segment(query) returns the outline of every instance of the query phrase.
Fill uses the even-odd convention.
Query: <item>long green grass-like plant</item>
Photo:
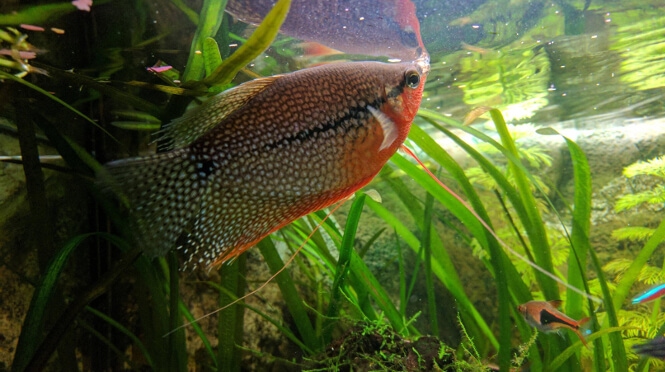
[[[497,241],[483,226],[479,224],[474,215],[469,213],[466,206],[455,198],[449,197],[441,202],[469,227],[474,226],[471,233],[489,250],[492,263],[490,265],[499,283],[508,283],[508,285],[499,285],[499,313],[501,330],[498,350],[500,366],[509,367],[511,356],[508,348],[500,346],[510,344],[510,330],[512,326],[510,319],[510,313],[515,304],[508,293],[508,289],[520,291],[518,297],[526,300],[531,297],[525,284],[519,285],[522,281],[516,270],[500,248]],[[491,226],[491,222],[484,207],[461,168],[437,145],[419,128],[413,128],[410,138],[420,146],[421,142],[424,150],[451,173],[462,186],[479,216],[484,216],[484,220]],[[427,191],[437,195],[447,194],[447,190],[442,190],[436,183],[432,182],[432,188]],[[499,177],[499,172],[485,160],[487,169],[491,169]]]
[[[12,366],[12,371],[23,371],[32,359],[37,348],[42,341],[42,336],[46,307],[51,297],[55,290],[56,283],[62,271],[64,266],[73,250],[92,234],[77,236],[66,243],[53,259],[41,281],[38,285],[34,295],[33,295],[24,326],[20,335]]]
[[[421,109],[424,116],[439,129],[443,131],[463,148],[489,173],[496,179],[500,186],[500,190],[506,194],[524,227],[529,227],[522,220],[527,219],[533,226],[538,225],[543,226],[542,218],[528,213],[529,207],[532,211],[536,203],[522,204],[526,190],[530,189],[529,183],[535,185],[535,180],[519,162],[516,151],[511,151],[495,142],[491,138],[468,127],[464,127],[438,115]],[[568,145],[574,162],[576,194],[572,216],[573,215],[571,244],[572,248],[568,263],[570,279],[575,286],[583,290],[586,285],[586,280],[578,268],[582,267],[588,246],[589,207],[590,193],[589,170],[582,152],[573,142],[568,140]],[[473,135],[481,140],[491,143],[505,155],[508,160],[514,164],[513,172],[524,172],[523,184],[520,191],[513,189],[487,161],[470,146],[439,124],[444,123],[456,127]],[[616,357],[611,365],[613,370],[621,370],[625,365],[625,353],[618,333],[609,333],[613,353]],[[604,355],[602,344],[596,341],[595,370],[604,370]],[[543,344],[545,352],[543,363],[557,354],[551,346],[547,347]],[[570,306],[572,310],[581,311],[581,302],[571,295],[573,302]],[[410,137],[418,136],[428,138],[415,127]],[[540,353],[537,348],[530,353],[530,358]],[[579,363],[574,363],[566,368],[579,368]],[[530,240],[532,236],[541,236],[537,232],[531,235],[527,234]],[[547,257],[541,257],[541,261],[547,262]],[[593,303],[589,302],[589,308],[594,309]],[[509,286],[514,284],[520,280],[509,282]],[[595,254],[591,252],[593,262]],[[596,266],[596,270],[600,272],[600,267]],[[498,117],[492,115],[496,122]],[[599,276],[603,280],[601,271]],[[605,294],[604,298],[611,298]],[[504,135],[504,144],[506,139]]]
[[[398,332],[419,334],[419,332],[407,324],[403,316],[392,302],[390,297],[386,291],[359,256],[355,250],[348,249],[353,243],[347,239],[345,250],[350,256],[348,266],[348,276],[340,286],[345,299],[352,308],[358,311],[359,319],[378,320],[382,319],[372,305],[372,300],[383,315]],[[304,252],[323,260],[323,264],[333,279],[337,277],[338,261],[332,253],[327,243],[320,240],[318,245],[305,245]],[[334,249],[338,252],[342,252],[343,233],[338,230],[330,220],[326,220],[321,226],[331,238]],[[314,219],[318,225],[327,216],[321,211],[313,214]],[[312,231],[304,231],[300,239],[306,239]],[[358,210],[352,215],[348,218],[361,218]],[[366,199],[364,203],[371,203],[372,199]]]
[[[331,290],[330,298],[325,322],[323,328],[323,339],[326,344],[332,341],[332,336],[333,326],[337,321],[339,315],[342,290],[345,280],[350,270],[352,255],[357,228],[366,197],[366,195],[362,194],[354,200],[350,209],[343,237],[340,246],[339,256],[335,270],[335,275]]]
[[[409,269],[400,260],[400,307],[392,303],[392,298],[362,260],[366,247],[357,253],[353,244],[363,205],[380,217],[400,238],[399,242],[414,251],[426,274],[430,327],[437,331],[433,286],[439,281],[454,295],[470,337],[475,340],[483,357],[497,351],[500,366],[506,370],[510,365],[514,318],[523,341],[531,340],[533,332],[514,311],[515,305],[532,299],[531,287],[520,276],[510,255],[476,218],[493,227],[489,202],[480,197],[462,168],[420,127],[414,126],[409,138],[433,160],[433,169],[442,168],[463,192],[474,213],[402,155],[393,157],[392,166],[412,177],[420,189],[416,192],[407,189],[399,179],[388,179],[387,183],[394,190],[417,229],[417,233],[408,228],[402,216],[373,200],[360,196],[354,201],[343,230],[319,211],[297,222],[258,245],[273,274],[284,266],[273,243],[279,240],[294,251],[304,243],[303,252],[294,261],[316,294],[312,304],[290,274],[288,268],[275,278],[298,330],[298,337],[278,320],[268,319],[307,354],[317,353],[344,325],[341,319],[362,320],[389,323],[402,335],[418,336],[420,332],[407,317],[405,304],[415,280],[408,286],[405,278]],[[526,231],[525,251],[532,253],[537,264],[549,272],[554,272],[550,243],[532,191],[537,182],[524,165],[503,120],[496,111],[492,114],[501,135],[500,142],[470,128],[462,127],[436,114],[422,110],[420,115],[464,148],[495,181],[502,196],[510,203],[519,223]],[[154,370],[185,370],[185,341],[182,331],[171,333],[185,319],[190,322],[194,319],[180,299],[178,272],[173,257],[152,262],[142,258],[137,261],[139,304],[142,338],[133,337]],[[185,88],[199,95],[212,93],[227,85],[239,70],[268,46],[288,11],[289,1],[281,0],[266,21],[231,57],[222,60],[218,47],[212,38],[220,27],[221,17],[214,17],[214,13],[224,8],[225,0],[205,0],[202,13],[195,21],[199,28],[191,49],[203,54],[192,53],[184,76]],[[498,283],[498,337],[473,304],[458,274],[445,244],[432,225],[436,218],[436,208],[443,204],[466,228],[467,240],[477,242],[489,256],[482,261]],[[599,278],[604,281],[597,258],[588,243],[589,225],[589,173],[578,148],[567,142],[574,162],[576,193],[572,211],[571,254],[567,262],[568,283],[580,289],[587,285],[584,275],[586,255],[590,254]],[[571,371],[578,370],[579,344],[567,348],[557,338],[539,337],[539,346],[530,347],[529,357],[532,370],[558,367]],[[269,318],[246,304],[237,304],[218,325],[218,338],[231,328],[235,328],[225,344],[215,350],[199,325],[192,326],[217,368],[225,369],[232,362],[229,356],[237,355],[241,322],[237,310],[242,307]],[[595,370],[604,370],[605,352],[601,338],[609,338],[615,360],[609,365],[617,372],[625,365],[619,335],[611,313],[617,305],[608,310],[610,327],[602,328],[595,337]],[[507,159],[515,184],[485,157],[442,125],[452,125],[497,148]],[[77,161],[90,170],[100,166],[90,161],[87,154],[51,128],[48,134],[68,161]],[[235,301],[242,292],[238,283],[231,283],[241,275],[224,266],[227,281],[214,285],[226,299],[222,306]],[[558,289],[551,278],[537,271],[538,290],[551,299],[558,296]],[[568,290],[566,308],[571,314],[583,314],[584,297]],[[631,268],[630,275],[615,294],[614,302],[623,301],[635,269]],[[139,101],[131,102],[145,104],[145,109],[158,116],[169,110]],[[655,246],[650,242],[645,247],[637,265],[649,257]],[[108,317],[101,317],[124,333],[131,332]],[[603,289],[606,305],[613,303],[606,285]],[[31,354],[23,341],[17,355]],[[113,92],[115,99],[129,101],[126,96]],[[81,84],[93,87],[93,82],[80,79]],[[78,110],[63,103],[63,107],[78,114]],[[317,231],[312,231],[319,222],[323,226]],[[26,335],[34,334],[34,330],[25,329]],[[322,277],[328,278],[332,283],[323,283]]]
[[[140,317],[145,341],[142,348],[151,364],[151,368],[158,370],[186,370],[186,350],[183,331],[169,332],[180,327],[182,316],[191,320],[191,315],[183,308],[178,293],[179,283],[175,258],[168,259],[168,265],[162,260],[150,263],[144,258],[140,258],[137,264],[140,279],[136,288],[144,293],[138,296]],[[45,345],[40,340],[43,311],[44,296],[35,294],[28,325],[22,334],[19,346],[13,366],[14,370],[22,370],[28,365],[36,366],[45,363],[57,343],[57,333],[66,330],[76,316],[76,311],[66,315],[67,321],[56,325],[58,332],[50,332],[47,339],[52,345]],[[236,72],[270,44],[286,14],[290,1],[281,0],[277,11],[267,17],[268,25],[262,28],[263,32],[249,39],[245,52],[224,63],[218,60],[211,73],[222,65],[225,79],[231,79]],[[54,125],[38,123],[69,165],[83,174],[89,175],[99,169],[100,165],[81,147],[62,135]],[[60,78],[109,93],[110,97],[132,104],[156,115],[163,114],[162,108],[136,98],[114,88],[103,85],[89,78],[48,68],[50,72]],[[47,93],[40,87],[0,70],[3,78],[15,81],[41,94],[98,127],[97,123],[55,95]],[[216,26],[210,22],[218,23],[221,19],[213,7],[221,10],[226,2],[211,0],[206,3],[207,14],[211,16],[198,23],[203,34],[214,34]],[[94,292],[87,293],[74,301],[79,312],[92,299],[110,288],[110,282],[93,286]],[[60,271],[56,263],[46,274],[44,284],[40,287],[51,292]],[[124,230],[121,216],[100,196],[102,203],[109,206],[109,215],[115,218],[120,230]],[[62,255],[66,256],[77,243],[88,235],[82,235],[63,248]],[[208,351],[212,351],[210,343],[202,333],[200,327],[194,326]],[[27,20],[28,11],[15,15]],[[192,68],[198,71],[199,67],[196,63],[191,63]],[[104,317],[110,324],[114,324],[110,317]],[[117,329],[128,331],[115,323]],[[213,79],[207,82],[214,85],[217,81]]]
[[[584,287],[589,293],[589,288],[585,273],[587,252],[592,256],[592,262],[598,274],[599,280],[604,296],[605,305],[610,307],[611,301],[608,287],[594,251],[592,250],[589,239],[590,230],[591,200],[591,180],[590,169],[585,155],[576,143],[563,135],[570,153],[573,165],[575,185],[574,208],[571,213],[572,217],[572,231],[569,238],[573,253],[568,258],[568,277],[569,283]],[[613,353],[616,357],[614,366],[615,370],[621,370],[626,368],[626,358],[620,335],[613,332],[610,336]],[[583,317],[583,298],[576,292],[568,290],[566,310],[572,316]],[[599,337],[594,337],[594,366],[597,371],[606,370],[606,365],[604,344]],[[618,325],[615,312],[610,310],[608,312],[610,323],[614,326]],[[540,132],[546,134],[559,134],[555,131],[547,128]],[[599,324],[596,315],[592,310],[591,315],[594,324]],[[589,300],[589,309],[594,309],[594,304]],[[563,353],[557,359],[567,354]]]
[[[427,194],[425,201],[425,207],[423,219],[423,226],[424,224],[423,235],[421,242],[425,259],[425,279],[429,320],[431,334],[438,337],[439,333],[437,315],[436,299],[434,293],[434,289],[432,269],[432,261],[431,241],[432,231],[431,231],[433,222],[432,218],[433,212],[434,199],[431,194]]]
[[[238,351],[238,345],[242,345],[244,330],[244,308],[238,304],[234,304],[236,298],[240,297],[245,293],[246,281],[244,280],[246,273],[246,257],[242,256],[220,269],[220,285],[227,291],[220,291],[219,298],[219,305],[222,310],[219,313],[218,327],[217,331],[218,341],[217,365],[220,370],[229,372],[240,371],[241,361],[241,355]]]
[[[491,331],[478,312],[469,300],[464,290],[454,265],[439,236],[434,230],[430,230],[430,244],[433,260],[431,264],[433,273],[451,292],[458,302],[458,306],[462,307],[461,314],[466,321],[467,317],[474,318],[474,322],[482,330],[482,334],[473,334],[474,338],[488,338],[494,347],[498,347],[498,343]],[[421,241],[411,234],[403,223],[394,213],[387,210],[382,206],[374,202],[368,202],[368,205],[392,227],[397,230],[398,234],[416,254],[421,255]],[[418,227],[424,230],[423,216],[424,209],[415,196],[397,179],[387,178],[387,181],[403,204]],[[417,182],[426,184],[431,190],[425,189],[433,195],[440,192],[432,179],[415,166],[399,155],[392,157],[392,162]],[[445,204],[449,208],[454,208],[467,217],[467,221],[474,221],[463,206],[453,204],[451,199],[446,199],[451,203]],[[411,131],[419,131],[416,127]]]
[[[321,347],[320,337],[316,334],[309,317],[304,303],[298,292],[295,284],[287,272],[281,272],[277,274],[284,266],[283,262],[279,255],[273,242],[270,238],[266,238],[257,245],[267,263],[273,275],[278,274],[274,279],[279,287],[288,309],[296,323],[296,326],[301,336],[302,341],[307,347],[305,351],[310,353],[315,350]]]

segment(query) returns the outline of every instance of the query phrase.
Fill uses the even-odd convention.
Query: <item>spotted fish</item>
[[[168,151],[149,156],[115,161],[104,166],[102,180],[127,198],[137,233],[137,240],[149,256],[162,255],[178,245],[186,257],[185,268],[220,264],[240,254],[272,232],[305,215],[345,199],[372,180],[382,167],[403,143],[419,106],[429,65],[421,62],[392,64],[376,62],[348,62],[327,65],[251,81],[217,95],[165,127],[162,135]]]
[[[410,0],[292,0],[290,10],[280,30],[283,34],[305,40],[319,43],[331,48],[348,53],[381,56],[391,56],[407,62],[423,58],[427,55],[421,38],[420,27],[414,3]],[[225,10],[243,22],[258,25],[278,0],[229,0]]]

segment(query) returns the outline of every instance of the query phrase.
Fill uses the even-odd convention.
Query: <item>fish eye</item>
[[[410,70],[412,71],[408,71],[405,75],[406,85],[411,88],[414,89],[418,87],[420,82],[420,74],[416,71]]]

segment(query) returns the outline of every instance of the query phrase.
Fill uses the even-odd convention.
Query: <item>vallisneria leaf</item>
[[[57,280],[72,251],[77,247],[86,239],[95,234],[86,234],[77,236],[67,242],[64,246],[55,256],[48,267],[46,273],[36,289],[36,293],[33,297],[27,314],[24,323],[18,343],[13,363],[12,371],[23,371],[32,357],[37,347],[41,342],[43,321],[44,322],[46,306],[55,288]]]
[[[354,249],[355,238],[364,203],[367,196],[361,193],[354,201],[349,212],[341,246],[333,283],[328,310],[326,316],[327,320],[323,328],[324,336],[324,340],[327,344],[332,340],[333,324],[335,323],[339,313],[342,287],[345,278],[350,268],[351,254]]]
[[[129,121],[113,121],[110,125],[123,129],[137,131],[154,131],[160,129],[161,125],[160,123],[139,122]]]
[[[56,288],[57,281],[72,252],[86,239],[95,235],[107,240],[114,245],[126,247],[126,242],[118,237],[105,233],[89,233],[76,236],[68,241],[64,245],[55,255],[49,264],[41,281],[36,288],[36,292],[33,296],[31,302],[18,343],[12,367],[12,371],[23,371],[32,360],[38,347],[42,343],[43,325],[48,303]]]
[[[150,354],[138,336],[124,326],[119,322],[102,312],[90,306],[86,306],[86,310],[99,317],[104,321],[112,326],[125,335],[131,339],[141,352],[147,363],[150,367],[154,367],[154,363],[152,359]]]
[[[469,314],[469,318],[473,319],[477,323],[483,334],[495,348],[498,348],[499,344],[496,338],[487,324],[473,304],[467,296],[460,280],[454,271],[454,267],[451,262],[446,260],[450,258],[442,255],[434,258],[436,259],[432,263],[432,271],[452,293],[460,307]],[[371,200],[365,202],[375,213],[391,227],[394,228],[398,236],[417,254],[420,247],[420,241],[404,224],[402,220],[396,216],[382,205]]]
[[[519,154],[501,113],[493,108],[490,112],[493,121],[501,138],[502,145],[518,160],[516,162],[510,159],[509,167],[515,179],[516,186],[519,193],[524,204],[528,219],[523,222],[531,243],[532,247],[538,247],[533,252],[536,263],[545,270],[551,273],[554,271],[550,246],[541,216],[536,205],[536,202],[527,177],[520,162]],[[559,291],[554,281],[550,278],[537,273],[536,276],[544,294],[548,298],[558,298]]]
[[[289,311],[295,320],[296,326],[305,344],[312,350],[316,350],[319,343],[309,318],[307,310],[300,296],[293,280],[288,272],[278,272],[284,268],[284,263],[280,257],[273,242],[269,236],[258,243],[257,246],[269,267],[272,274],[276,274],[275,281],[279,287],[287,307]]]
[[[147,113],[141,111],[131,110],[113,110],[111,113],[114,115],[123,119],[128,119],[134,121],[138,121],[150,123],[161,123],[160,119],[159,119],[154,116]]]

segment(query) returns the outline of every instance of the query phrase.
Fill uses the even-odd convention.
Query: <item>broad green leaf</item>
[[[72,251],[77,247],[86,239],[94,234],[91,233],[77,236],[68,241],[56,254],[49,265],[41,282],[37,285],[35,293],[32,297],[31,303],[22,328],[12,366],[12,371],[23,371],[28,364],[41,341],[45,312],[49,301],[55,289],[57,280]]]
[[[571,252],[568,259],[568,283],[577,288],[584,288],[588,291],[588,285],[585,273],[588,252],[592,249],[589,239],[591,215],[591,201],[592,197],[590,169],[585,154],[575,142],[566,137],[562,136],[566,142],[570,153],[574,172],[574,183],[575,187],[572,229],[570,236]],[[583,316],[584,298],[578,293],[568,288],[566,302],[566,313],[573,318],[579,318]],[[594,362],[596,370],[605,370],[605,351],[602,339],[594,337]],[[540,134],[547,135],[559,135],[557,131],[551,128],[543,128],[536,131]],[[620,344],[621,334],[612,334],[612,347]],[[613,319],[609,323],[618,324],[614,312],[609,310],[608,316]],[[614,352],[618,359],[625,357],[625,353],[620,350]],[[591,312],[592,321],[597,325],[597,315]],[[607,287],[606,282],[601,282],[601,286]],[[603,280],[602,274],[598,280]],[[605,299],[607,305],[610,299]],[[590,304],[589,308],[593,308],[593,304]]]
[[[237,73],[239,71],[268,48],[278,33],[280,28],[288,13],[291,1],[289,0],[279,0],[267,15],[259,26],[243,45],[219,65],[203,82],[207,87],[225,85],[230,83]]]
[[[149,123],[161,123],[161,120],[147,113],[141,111],[131,110],[114,110],[110,112],[114,115],[119,117],[123,119],[129,119],[133,121],[137,121]]]
[[[188,323],[188,326],[192,327],[194,331],[200,338],[208,355],[214,362],[216,368],[218,363],[215,352],[207,336],[202,329],[200,325],[196,321],[194,317],[182,300],[179,300],[179,311],[185,318]]]
[[[131,86],[158,91],[168,94],[184,96],[198,96],[205,95],[205,92],[199,91],[192,89],[188,89],[180,87],[166,85],[154,84],[141,81],[130,81],[123,84]],[[164,74],[161,74],[158,76],[164,80]]]
[[[102,165],[88,152],[82,147],[67,137],[63,137],[73,152],[77,155],[79,159],[95,172],[96,172],[102,168]]]
[[[206,77],[213,73],[213,71],[221,65],[222,59],[220,51],[217,42],[212,37],[208,37],[204,40],[203,47],[203,56],[205,63]]]
[[[191,46],[186,68],[182,76],[182,81],[186,83],[182,86],[189,88],[189,84],[196,86],[199,80],[203,77],[205,70],[205,64],[202,52],[204,49],[204,40],[209,37],[214,37],[217,33],[224,19],[223,14],[226,8],[227,0],[204,0],[202,6],[196,31]]]

